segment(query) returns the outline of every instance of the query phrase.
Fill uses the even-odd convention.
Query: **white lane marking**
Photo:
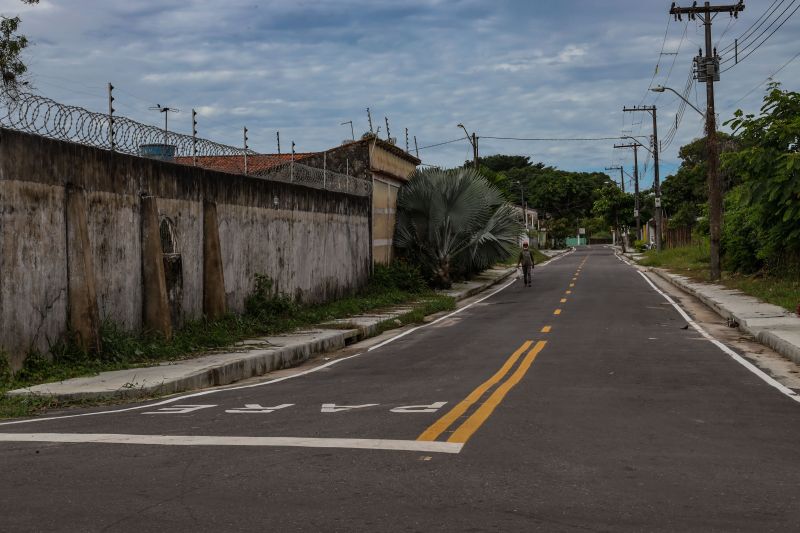
[[[177,405],[175,406],[162,408],[155,411],[147,412],[142,414],[184,414],[189,413],[203,409],[212,408],[217,406],[214,404],[209,404],[205,405]]]
[[[796,392],[780,383],[721,342],[716,339],[708,333],[698,324],[668,295],[655,286],[649,278],[643,272],[637,271],[653,289],[667,300],[692,327],[705,338],[711,342],[737,362],[768,384],[776,389],[791,399],[800,403],[800,396]]]
[[[293,406],[295,404],[283,404],[271,407],[265,407],[258,404],[245,404],[245,408],[231,409],[224,411],[231,414],[270,413],[275,411]]]
[[[212,389],[171,398],[153,403],[125,408],[70,415],[66,415],[0,422],[0,426],[13,425],[83,417],[110,414],[117,414],[151,408],[166,405],[184,400],[227,391],[241,390],[269,385],[296,378],[320,371],[350,359],[364,355],[365,351],[353,355],[333,360],[319,366],[287,376],[259,383],[234,387]],[[500,292],[514,283],[512,281],[483,298],[459,309],[432,322],[412,329],[392,338],[377,346],[370,347],[369,351],[393,341],[412,332],[446,319],[474,305],[483,301]],[[553,261],[569,255],[575,251],[573,250],[560,255],[540,267],[545,267]]]
[[[31,442],[147,445],[174,446],[234,446],[279,447],[332,448],[424,452],[458,454],[464,445],[457,443],[378,439],[320,438],[286,437],[263,437],[156,435],[67,433],[0,433],[0,442]]]
[[[358,409],[377,406],[380,405],[376,403],[357,405],[337,405],[333,403],[325,403],[327,404],[322,404],[320,412],[323,413],[333,413]]]
[[[436,402],[429,405],[421,405],[403,406],[394,408],[390,410],[390,412],[397,413],[430,413],[435,412],[442,408],[448,402]]]

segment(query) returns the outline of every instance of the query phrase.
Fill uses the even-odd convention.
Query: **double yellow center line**
[[[514,352],[494,375],[475,389],[462,401],[422,433],[416,440],[421,441],[435,441],[446,431],[457,423],[491,388],[500,383],[482,404],[478,406],[466,420],[456,427],[446,442],[465,443],[481,426],[485,422],[511,389],[523,378],[538,355],[545,346],[547,341],[538,341],[534,346],[532,341],[527,341]],[[506,377],[523,354],[526,355],[510,376]]]

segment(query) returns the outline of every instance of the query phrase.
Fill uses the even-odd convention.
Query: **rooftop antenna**
[[[280,139],[280,132],[278,131],[276,132],[277,142],[277,152],[279,156],[281,154]]]
[[[387,140],[390,140],[390,135],[389,122],[388,117],[385,117],[386,128]]]
[[[370,132],[371,134],[375,132],[373,130],[373,126],[370,109],[368,106],[366,109],[368,117],[369,127]]]
[[[168,116],[170,112],[177,113],[181,111],[178,109],[173,107],[161,106],[158,104],[154,107],[150,107],[149,110],[156,110],[164,114],[165,121],[164,132],[164,145],[168,145]]]
[[[406,152],[409,153],[409,139],[408,128],[405,128],[405,142]]]
[[[353,141],[355,141],[354,132],[353,121],[351,120],[349,121],[348,121],[340,123],[340,125],[344,125],[349,124],[351,129],[351,136]]]

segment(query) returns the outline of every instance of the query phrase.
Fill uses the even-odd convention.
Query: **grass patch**
[[[769,303],[780,306],[790,311],[795,311],[800,303],[800,281],[796,276],[766,275],[762,273],[747,275],[723,271],[720,283],[728,288],[735,289]],[[666,249],[661,252],[651,250],[646,252],[644,258],[639,261],[641,265],[668,269],[674,273],[684,275],[696,281],[707,282],[710,276],[709,264],[710,258],[709,248],[707,242],[702,244]]]
[[[44,410],[69,405],[49,398],[31,397],[17,398],[4,396],[6,391],[38,384],[97,374],[104,371],[150,366],[156,363],[191,358],[209,351],[228,347],[243,340],[285,333],[368,312],[377,312],[400,305],[412,307],[410,311],[381,325],[378,330],[383,331],[405,324],[422,322],[426,315],[455,308],[455,299],[440,295],[427,288],[416,269],[399,263],[391,267],[377,267],[375,275],[365,289],[358,294],[324,304],[304,305],[273,291],[271,281],[265,277],[257,277],[254,293],[246,300],[246,313],[241,315],[230,314],[216,321],[201,320],[190,322],[176,331],[170,341],[154,335],[138,335],[127,332],[110,322],[101,325],[103,353],[90,355],[82,352],[71,342],[62,342],[52,348],[52,358],[35,353],[29,354],[22,369],[11,375],[7,359],[0,352],[0,418],[30,416]]]

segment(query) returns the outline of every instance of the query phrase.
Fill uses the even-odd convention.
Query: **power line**
[[[742,44],[756,31],[763,25],[766,21],[786,0],[773,0],[772,4],[750,25],[734,42],[725,47],[720,50],[720,54],[724,54],[736,47],[737,41]]]
[[[797,0],[793,0],[791,4],[766,28],[752,41],[745,46],[739,49],[739,54],[747,50],[767,31],[779,21],[781,16],[794,6],[794,10],[789,15],[785,17],[775,29],[765,37],[753,48],[743,56],[739,57],[734,56],[722,61],[721,65],[736,60],[733,64],[721,71],[726,72],[749,57],[762,46],[800,9],[800,5]]]
[[[467,137],[462,137],[455,139],[438,143],[421,147],[419,147],[419,150],[423,150],[436,147],[454,143],[460,141],[467,140]]]
[[[765,83],[769,81],[776,75],[779,73],[800,56],[800,52],[799,52],[790,59],[774,72],[757,85],[754,87],[743,96],[732,104],[732,106],[735,106],[745,99],[751,94],[759,88]]]
[[[507,137],[485,136],[481,136],[482,139],[504,140],[525,141],[551,141],[555,142],[562,141],[597,141],[620,140],[635,138],[647,138],[647,136],[643,136],[625,136],[603,137],[581,138],[529,138]]]

